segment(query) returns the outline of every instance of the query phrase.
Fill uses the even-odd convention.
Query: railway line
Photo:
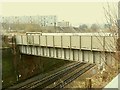
[[[75,63],[77,62],[73,63],[69,65],[66,66],[68,67],[65,67],[60,70],[56,72],[55,73],[43,78],[29,83],[24,85],[25,86],[18,87],[17,90],[26,89],[34,87],[32,86],[37,87],[39,85],[40,85],[48,81],[49,80],[53,79],[55,77],[63,74],[71,69],[72,71],[73,66],[75,68],[76,67],[80,64],[82,63]]]
[[[90,64],[84,64],[84,65],[78,68],[69,74],[65,76],[64,76],[50,85],[44,88],[44,90],[48,88],[54,89],[55,88],[62,88],[71,82],[84,73],[94,66],[96,65]]]
[[[79,63],[74,63],[70,65],[65,68],[64,68],[61,70],[55,73],[44,78],[36,81],[34,81],[23,86],[18,88],[17,90],[28,89],[26,90],[33,88],[39,88],[43,89],[50,88],[62,88],[69,83],[75,79],[79,76],[86,72],[88,70],[95,65],[91,64],[89,64],[83,63],[77,62]]]

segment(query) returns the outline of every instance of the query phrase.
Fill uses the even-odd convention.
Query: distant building
[[[47,26],[56,26],[57,24],[57,16],[53,15],[49,15],[47,16],[16,16],[4,17],[0,17],[0,23],[15,23],[13,24],[18,23],[19,23],[22,24],[20,23],[25,24],[30,23],[39,24],[39,25],[44,27]]]
[[[19,23],[24,24],[30,23],[30,16],[20,16],[19,19]]]
[[[51,15],[47,16],[39,16],[38,18],[40,27],[41,26],[56,26],[57,22],[57,16]]]
[[[5,17],[1,17],[0,23],[5,23],[9,20],[6,20],[9,18]]]
[[[69,27],[70,25],[71,24],[67,21],[61,21],[63,22],[59,22],[58,21],[57,26],[62,27]]]
[[[15,16],[10,16],[8,17],[2,17],[2,20],[0,22],[3,23],[10,24],[11,22],[11,24],[19,22],[19,17]]]

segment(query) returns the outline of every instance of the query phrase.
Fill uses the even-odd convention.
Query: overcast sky
[[[0,15],[5,16],[15,16],[32,15],[56,15],[58,16],[58,20],[60,21],[64,20],[66,21],[70,21],[73,25],[77,25],[83,23],[89,24],[94,23],[101,23],[105,22],[105,16],[103,7],[106,7],[107,9],[107,2],[3,2],[1,3],[2,9],[2,13],[1,11]],[[114,7],[117,7],[117,2],[111,2],[109,3],[113,10],[115,10]]]

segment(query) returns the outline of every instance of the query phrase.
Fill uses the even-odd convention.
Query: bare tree
[[[118,38],[117,33],[118,35],[118,28],[119,26],[117,22],[118,17],[117,14],[117,7],[113,5],[112,6],[111,8],[110,3],[107,3],[107,7],[103,7],[104,11],[105,19],[108,25],[108,29],[109,31],[112,35],[114,41],[107,41],[105,42],[106,44],[107,49],[116,49],[115,54],[114,52],[114,56],[111,52],[110,54],[114,59],[115,64],[116,62],[115,68],[110,66],[111,65],[108,65],[104,60],[105,65],[113,72],[113,71],[117,71],[118,69],[118,65],[120,57],[119,56],[120,54],[117,53],[119,52],[117,47],[118,47],[120,43],[116,41],[118,40]],[[109,42],[115,45],[117,46],[115,47],[113,47],[113,46],[109,44]],[[103,53],[105,53],[104,51]],[[106,59],[106,56],[105,57]]]

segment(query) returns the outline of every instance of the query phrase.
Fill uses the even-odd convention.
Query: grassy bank
[[[11,85],[15,82],[16,82],[16,76],[14,70],[15,72],[13,64],[13,55],[11,49],[12,48],[6,48],[2,49],[2,76],[3,84],[2,82],[3,88],[6,87],[10,86]]]

